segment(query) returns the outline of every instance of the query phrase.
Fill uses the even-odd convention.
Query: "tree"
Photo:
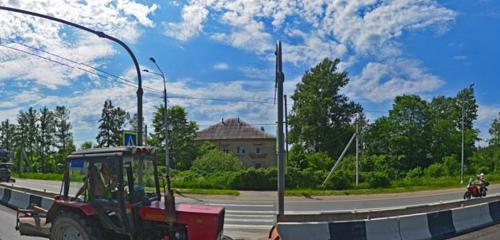
[[[369,127],[365,137],[370,154],[378,154],[391,155],[393,159],[398,160],[401,170],[406,171],[414,168],[418,166],[427,166],[431,163],[430,148],[429,140],[431,136],[429,124],[429,115],[428,104],[418,96],[413,95],[397,96],[392,108],[389,112],[389,116],[379,118]]]
[[[13,150],[15,138],[16,125],[10,123],[8,118],[0,123],[0,148],[11,150]]]
[[[338,156],[341,152],[351,136],[355,132],[352,123],[357,114],[362,112],[362,106],[349,100],[348,97],[340,93],[341,88],[345,87],[348,83],[349,79],[346,72],[337,72],[337,65],[341,62],[337,59],[333,61],[327,58],[320,63],[306,72],[297,86],[292,98],[294,101],[289,119],[291,129],[289,133],[292,144],[299,144],[304,146],[306,150],[318,152],[326,152],[331,156]]]
[[[121,133],[126,122],[129,117],[128,113],[119,107],[114,107],[111,100],[109,99],[105,101],[100,120],[99,121],[99,130],[98,134],[96,138],[98,147],[104,147],[117,146],[121,145],[122,137]]]
[[[494,119],[489,129],[490,138],[489,143],[490,146],[499,147],[500,147],[500,116],[499,117],[499,118]],[[500,113],[498,114],[500,115]]]
[[[167,114],[169,126],[170,147],[169,147],[172,166],[173,167],[183,170],[190,169],[192,162],[196,157],[196,147],[194,144],[194,140],[196,136],[196,132],[198,128],[196,122],[187,120],[187,113],[183,107],[179,106],[173,106],[168,109]],[[165,150],[165,142],[164,117],[165,108],[162,106],[158,106],[154,114],[153,123],[154,133],[152,134],[151,145]]]
[[[72,128],[71,124],[69,120],[70,112],[65,106],[57,106],[54,113],[56,133],[55,134],[55,142],[59,152],[68,152],[68,149],[71,149],[71,146],[73,146],[73,142],[71,130]]]
[[[45,172],[46,164],[46,157],[48,157],[51,147],[55,145],[54,139],[53,137],[55,133],[55,122],[54,113],[45,107],[40,110],[39,127],[40,127],[38,132],[39,134],[38,139],[39,143],[40,163],[40,172]]]
[[[90,149],[93,147],[93,143],[90,141],[86,141],[82,143],[80,147],[81,150]]]

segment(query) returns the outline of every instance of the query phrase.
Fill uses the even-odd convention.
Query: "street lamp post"
[[[149,59],[156,67],[159,73],[153,72],[147,69],[143,69],[143,71],[160,76],[162,77],[164,88],[163,92],[164,108],[164,120],[165,142],[165,158],[166,184],[165,205],[167,212],[167,219],[169,223],[173,223],[175,220],[175,200],[174,195],[171,189],[171,173],[170,168],[169,145],[170,141],[169,138],[169,134],[168,129],[169,131],[168,117],[167,113],[168,113],[167,97],[166,84],[166,78],[164,73],[159,66],[154,58],[150,57]]]
[[[464,166],[464,107],[462,102],[461,111],[461,170],[460,183],[463,184]]]
[[[108,39],[117,43],[125,49],[131,57],[136,69],[137,76],[138,80],[137,97],[138,126],[138,145],[142,145],[142,138],[143,116],[142,101],[143,93],[142,84],[142,80],[139,65],[137,60],[135,56],[129,47],[125,43],[120,40],[116,38],[106,34],[103,32],[94,30],[81,25],[58,18],[47,15],[42,14],[21,9],[14,8],[10,7],[0,6],[0,10],[4,10],[33,16],[43,18],[81,29],[82,30],[92,33],[102,38]]]

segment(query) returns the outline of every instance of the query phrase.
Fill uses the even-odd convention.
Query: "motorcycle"
[[[484,184],[478,185],[473,183],[472,179],[470,178],[468,183],[467,186],[467,190],[464,194],[464,199],[468,200],[472,198],[473,196],[474,198],[481,197],[485,197],[486,195],[487,189],[488,191],[487,187],[489,184],[488,182],[484,182]]]

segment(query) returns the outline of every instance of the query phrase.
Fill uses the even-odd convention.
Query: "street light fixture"
[[[167,210],[170,214],[168,214],[170,219],[168,219],[171,223],[175,221],[175,202],[174,196],[171,190],[171,173],[170,168],[169,145],[169,134],[168,129],[169,131],[168,117],[167,115],[168,111],[167,98],[166,83],[166,79],[165,75],[161,69],[158,65],[153,57],[150,57],[149,60],[154,63],[159,72],[159,73],[151,71],[147,69],[143,69],[143,71],[149,73],[157,75],[162,77],[163,81],[164,88],[163,92],[164,108],[164,120],[165,142],[165,150],[166,184],[167,184],[165,197],[166,197],[165,203],[170,202],[174,203],[173,205],[166,206]]]

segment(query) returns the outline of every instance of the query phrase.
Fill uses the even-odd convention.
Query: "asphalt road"
[[[0,240],[36,240],[43,239],[45,238],[32,237],[20,236],[18,232],[15,230],[16,216],[16,211],[13,210],[4,206],[0,205]]]
[[[177,203],[184,202],[226,207],[226,212],[224,230],[225,234],[237,239],[246,238],[252,239],[265,237],[271,227],[275,222],[275,214],[277,210],[275,192],[241,192],[240,196],[176,196]],[[457,189],[394,194],[361,195],[317,197],[310,198],[298,197],[287,197],[285,204],[285,213],[323,212],[359,209],[364,209],[385,208],[430,203],[460,199],[462,198],[465,187],[462,189]],[[59,192],[60,186],[59,182],[52,181],[30,180],[18,179],[15,185],[21,187],[25,187],[44,191],[55,192]],[[0,210],[0,236],[4,236],[4,232],[10,236],[16,234],[13,227],[15,220],[15,213],[12,212],[8,213],[4,208]],[[490,187],[488,194],[500,193],[500,185],[495,185]],[[4,220],[4,215],[9,215],[9,220]],[[8,222],[12,227],[8,228]],[[77,187],[71,190],[76,191]]]

